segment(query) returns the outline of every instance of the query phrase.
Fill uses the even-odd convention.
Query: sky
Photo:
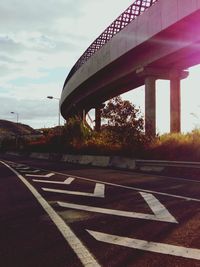
[[[48,0],[43,1],[39,0],[32,1],[28,0],[1,0],[0,5],[0,119],[16,121],[18,113],[19,122],[30,125],[34,128],[50,127],[58,125],[58,114],[59,108],[57,99],[47,99],[48,96],[60,97],[63,84],[68,73],[80,56],[93,41],[98,36],[103,32],[106,27],[130,5],[134,2],[130,0]],[[200,127],[200,106],[199,102],[200,96],[198,85],[198,74],[200,65],[189,70],[191,74],[186,80],[182,81],[182,131],[190,131],[196,127]],[[157,131],[161,133],[169,131],[169,83],[165,81],[157,81]],[[144,112],[144,87],[132,91],[122,96],[141,108],[141,112]],[[65,122],[62,118],[61,123]]]

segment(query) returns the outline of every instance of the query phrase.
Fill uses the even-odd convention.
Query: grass
[[[180,133],[166,134],[159,137],[154,140],[151,145],[150,145],[146,148],[144,158],[158,159],[169,160],[173,160],[200,161],[200,129],[195,129],[197,130],[194,130],[190,133],[182,134]]]
[[[108,132],[103,131],[100,133],[93,133],[85,137],[77,138],[77,136],[73,136],[72,140],[66,139],[67,133],[63,132],[62,134],[54,133],[40,139],[34,142],[32,140],[24,149],[28,151],[47,152],[53,152],[75,154],[105,155],[112,155],[125,156],[133,158],[144,159],[170,160],[181,161],[200,161],[200,129],[196,129],[189,133],[184,134],[182,133],[166,134],[159,136],[152,140],[148,139],[138,143],[134,142],[124,144],[115,137],[114,137]]]

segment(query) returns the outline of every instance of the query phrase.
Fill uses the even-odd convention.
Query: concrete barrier
[[[62,161],[70,163],[74,163],[78,164],[94,166],[101,167],[110,167],[123,169],[127,169],[134,170],[136,166],[135,161],[134,159],[126,158],[127,157],[109,156],[105,156],[85,155],[73,155],[67,154],[69,155],[63,155],[62,160]]]
[[[113,156],[114,157],[110,157],[109,167],[113,167],[123,169],[134,170],[136,168],[136,164],[134,159],[129,158],[125,157]]]
[[[68,163],[86,165],[90,166],[103,167],[107,167],[128,170],[136,170],[146,172],[156,172],[160,173],[165,169],[170,167],[185,168],[200,169],[200,162],[193,162],[177,161],[155,160],[141,160],[118,156],[107,156],[85,155],[62,154],[58,153],[38,153],[34,152],[29,155],[30,158],[49,160],[54,161],[59,161]],[[8,152],[5,154],[17,156],[23,156],[19,153],[15,152]]]
[[[43,159],[49,159],[49,155],[51,154],[47,153],[38,153],[34,152],[29,155],[30,158]]]

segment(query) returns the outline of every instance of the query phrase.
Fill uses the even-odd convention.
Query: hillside
[[[6,137],[20,135],[33,135],[38,134],[38,131],[35,130],[29,126],[24,124],[18,123],[13,122],[5,120],[0,120],[0,137]]]

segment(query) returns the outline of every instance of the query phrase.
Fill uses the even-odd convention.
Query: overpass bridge
[[[188,76],[186,69],[200,63],[200,0],[137,0],[120,15],[90,46],[75,64],[69,74],[64,84],[60,102],[60,108],[62,116],[66,119],[70,115],[83,112],[83,110],[88,111],[92,108],[96,108],[96,120],[99,121],[98,110],[102,103],[111,98],[125,92],[136,88],[145,84],[145,129],[155,136],[156,129],[156,80],[161,79],[170,80],[170,132],[179,132],[181,129],[180,109],[181,105],[180,90],[180,81]]]

